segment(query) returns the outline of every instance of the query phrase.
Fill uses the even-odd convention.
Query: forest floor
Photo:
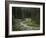
[[[41,27],[36,27],[28,26],[27,24],[23,24],[23,22],[20,22],[21,25],[21,29],[24,30],[35,30],[35,29],[37,30]]]
[[[38,26],[38,25],[33,26],[35,25],[31,25],[31,24],[30,20],[27,21],[23,20],[25,21],[21,21],[21,19],[15,19],[16,24],[14,25],[13,26],[14,31],[20,31],[31,30],[39,30],[41,28],[39,27]],[[28,22],[30,25],[30,26],[27,24]],[[27,22],[27,23],[26,24],[26,22]]]

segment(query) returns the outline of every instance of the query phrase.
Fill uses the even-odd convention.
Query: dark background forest
[[[27,20],[28,18],[31,19],[31,21],[30,20],[26,22],[28,24],[28,26],[33,26],[33,27],[40,27],[40,8],[30,8],[30,7],[12,7],[12,26],[13,26],[12,28],[13,28],[13,30],[17,30],[17,31],[21,29],[19,29],[20,27],[18,23],[20,23],[20,20],[17,19],[21,19],[21,21],[24,21],[26,17]],[[29,24],[28,22],[30,22]],[[31,22],[33,23],[31,24]],[[17,23],[18,25],[16,25]],[[17,22],[16,22],[17,21]],[[25,23],[25,22],[24,22]],[[16,29],[17,28],[17,29]]]

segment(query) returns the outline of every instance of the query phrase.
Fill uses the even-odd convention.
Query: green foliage
[[[40,9],[38,8],[32,8],[20,7],[13,7],[12,10],[12,27],[13,29],[11,30],[16,31],[21,31],[22,29],[21,30],[22,24],[21,26],[20,22],[24,22],[23,23],[28,25],[26,26],[35,27],[40,27]],[[32,28],[35,30],[37,29]]]
[[[37,21],[33,21],[31,18],[27,18],[24,20],[24,24],[27,24],[28,26],[39,27],[40,25],[35,22]]]

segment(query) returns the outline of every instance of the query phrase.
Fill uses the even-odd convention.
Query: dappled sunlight
[[[26,18],[24,19],[15,19],[15,24],[13,28],[16,30],[18,29],[18,31],[21,30],[21,31],[24,30],[39,30],[40,28],[41,27],[37,27],[40,25],[36,24],[35,24],[34,20],[33,22],[31,18]],[[37,25],[37,26],[36,26],[36,25]]]

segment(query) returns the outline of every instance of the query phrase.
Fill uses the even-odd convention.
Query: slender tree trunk
[[[22,18],[24,18],[24,8],[22,8]]]

